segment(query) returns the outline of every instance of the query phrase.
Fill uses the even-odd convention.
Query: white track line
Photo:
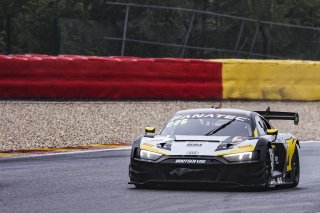
[[[320,141],[300,141],[300,143],[320,143]]]
[[[316,186],[320,186],[320,183],[311,183],[309,184],[300,184],[297,186],[305,187]]]

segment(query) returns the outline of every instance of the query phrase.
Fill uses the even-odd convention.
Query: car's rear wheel
[[[299,184],[300,176],[300,165],[299,156],[298,147],[296,147],[293,156],[291,164],[292,168],[291,175],[293,184],[292,182],[291,187],[295,187]]]

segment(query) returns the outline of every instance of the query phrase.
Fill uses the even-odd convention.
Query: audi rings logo
[[[200,153],[197,151],[189,151],[185,153],[187,154],[185,155],[198,155]]]
[[[202,144],[196,143],[192,143],[194,144],[189,143],[188,145],[187,143],[187,147],[202,147]]]

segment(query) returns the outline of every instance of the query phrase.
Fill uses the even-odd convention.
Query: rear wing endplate
[[[299,114],[296,112],[285,112],[271,111],[270,108],[269,106],[266,110],[267,111],[254,111],[259,114],[267,120],[293,120],[295,125],[298,125],[299,123]]]

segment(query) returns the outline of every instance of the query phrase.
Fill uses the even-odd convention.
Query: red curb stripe
[[[51,148],[38,148],[32,149],[18,150],[14,150],[0,151],[0,157],[9,157],[26,155],[39,154],[59,153],[69,152],[76,151],[93,150],[106,149],[110,149],[130,147],[132,145],[130,144],[92,144],[94,145],[79,146],[71,147]]]

